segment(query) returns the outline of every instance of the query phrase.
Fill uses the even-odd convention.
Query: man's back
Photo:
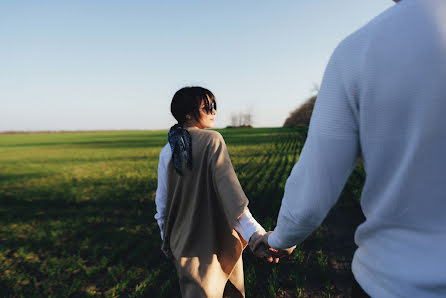
[[[446,32],[442,33],[432,14],[443,8],[444,26],[446,30],[446,6],[442,0],[405,0],[362,29],[367,37],[360,59],[362,71],[356,80],[358,84],[359,128],[362,153],[366,169],[376,175],[367,177],[367,182],[362,196],[364,212],[369,216],[378,216],[384,220],[412,225],[420,228],[424,226],[431,227],[445,222],[445,210],[433,207],[441,203],[446,205],[445,180],[443,175],[446,164]]]
[[[357,229],[356,240],[359,247],[354,257],[353,270],[358,281],[365,286],[365,290],[381,297],[392,291],[395,296],[411,293],[414,297],[423,294],[424,288],[443,287],[442,291],[438,288],[438,293],[446,294],[446,186],[445,181],[446,157],[446,5],[443,0],[404,0],[374,20],[357,34],[365,34],[361,43],[363,47],[359,59],[361,66],[359,76],[356,80],[358,87],[359,134],[365,168],[368,174],[360,202],[367,220]],[[374,287],[367,290],[367,285],[372,283],[367,278],[372,278]],[[381,284],[383,289],[376,288]]]
[[[277,225],[267,242],[274,248],[289,247],[304,240],[322,221],[337,199],[354,166],[357,154],[361,151],[367,176],[360,202],[367,220],[356,230],[355,240],[358,246],[353,260],[352,269],[356,279],[366,292],[373,297],[446,297],[446,180],[443,175],[446,168],[446,99],[446,2],[442,0],[403,0],[345,39],[335,50],[327,66],[311,120],[308,137],[300,157],[287,182]]]

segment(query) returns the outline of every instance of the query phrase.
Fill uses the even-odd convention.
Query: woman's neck
[[[195,128],[199,129],[201,128],[197,126],[197,123],[190,121],[186,122],[182,125],[182,127],[187,129],[188,128]]]

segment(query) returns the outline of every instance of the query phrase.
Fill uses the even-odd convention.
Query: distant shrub
[[[248,125],[236,126],[235,126],[230,125],[225,127],[226,129],[241,128],[253,128],[253,127],[252,125]]]
[[[311,97],[304,103],[298,108],[290,113],[289,117],[286,119],[283,125],[284,127],[295,126],[308,126],[310,121],[314,106],[315,103],[317,98],[317,95],[315,95]]]

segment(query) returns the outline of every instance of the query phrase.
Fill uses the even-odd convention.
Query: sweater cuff
[[[268,243],[271,248],[278,249],[286,249],[291,248],[295,246],[301,242],[314,230],[314,226],[297,225],[293,222],[284,217],[281,217],[279,222],[274,231],[269,235],[268,239]]]

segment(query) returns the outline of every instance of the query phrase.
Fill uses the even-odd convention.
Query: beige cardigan
[[[179,276],[182,297],[221,297],[225,291],[225,297],[231,287],[233,297],[244,297],[243,265],[241,255],[246,243],[233,228],[237,219],[247,209],[248,201],[241,187],[231,163],[224,140],[218,132],[194,128],[189,129],[192,139],[192,171],[183,164],[183,176],[178,175],[173,166],[172,159],[169,163],[167,171],[167,198],[165,215],[164,236],[162,250],[174,260]]]

